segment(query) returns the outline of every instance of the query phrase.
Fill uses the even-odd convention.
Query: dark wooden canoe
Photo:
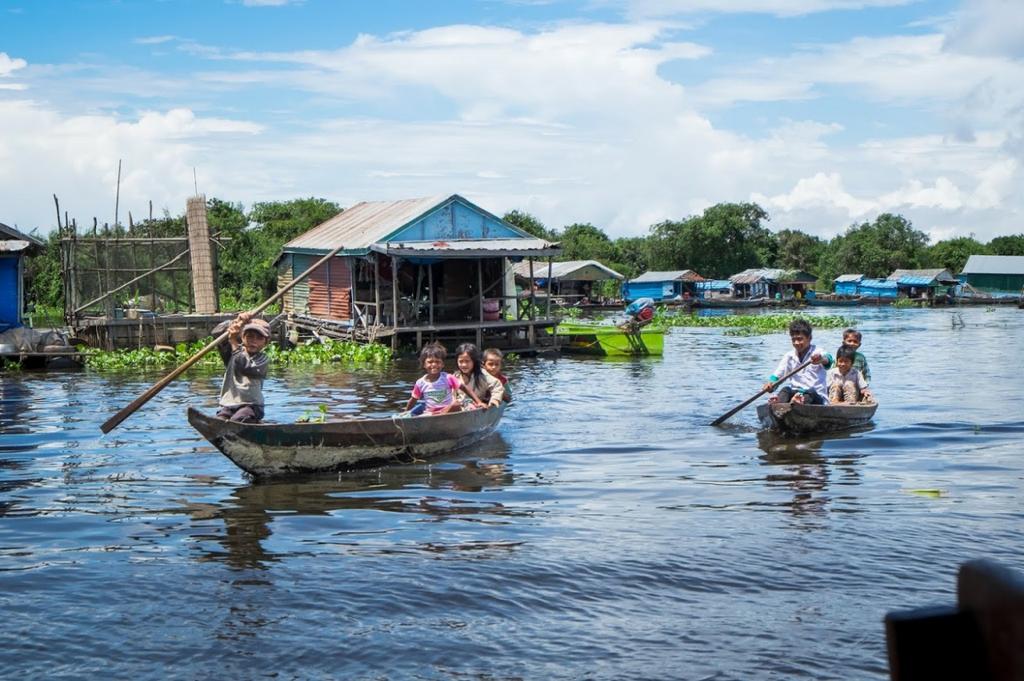
[[[422,459],[438,456],[472,444],[484,438],[496,429],[505,408],[503,404],[498,407],[434,416],[348,419],[314,423],[272,423],[242,424],[206,415],[189,406],[188,421],[206,439],[244,471],[256,477],[268,477],[292,474],[336,471],[384,463],[404,457]]]
[[[762,404],[757,407],[757,414],[763,427],[779,432],[790,433],[822,433],[840,431],[864,425],[870,422],[878,406],[875,402],[852,405],[812,405],[788,403]]]
[[[745,299],[739,298],[712,298],[711,299],[701,298],[693,300],[690,304],[694,307],[703,308],[746,308],[761,307],[766,304],[766,299],[762,297]]]

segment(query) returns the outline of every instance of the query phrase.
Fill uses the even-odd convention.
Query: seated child
[[[488,407],[501,405],[505,388],[498,379],[483,370],[481,353],[473,343],[463,343],[456,348],[456,355],[458,370],[455,374],[466,387],[472,388],[472,392]],[[469,409],[474,408],[471,400],[466,396],[463,400],[463,409]]]
[[[426,373],[414,385],[411,396],[406,406],[406,411],[412,409],[418,400],[424,400],[424,410],[427,415],[439,415],[461,410],[461,403],[457,398],[458,390],[466,392],[478,406],[485,406],[471,389],[464,384],[455,376],[443,371],[446,351],[442,344],[430,343],[423,347],[420,353],[421,364]]]
[[[828,396],[830,404],[857,404],[861,399],[872,400],[871,392],[861,373],[854,366],[855,349],[845,344],[837,350],[835,364],[827,373]]]
[[[783,357],[774,373],[764,385],[763,390],[770,392],[781,377],[785,376],[809,360],[810,364],[794,374],[790,379],[790,384],[779,391],[778,395],[770,397],[768,402],[788,402],[812,404],[827,404],[826,371],[832,364],[832,358],[828,353],[824,353],[811,343],[812,335],[812,327],[805,319],[797,318],[789,325],[789,332],[793,349]]]
[[[852,347],[855,352],[855,358],[853,362],[853,368],[860,372],[865,382],[870,384],[871,377],[867,362],[863,353],[859,352],[862,340],[862,333],[854,329],[850,328],[843,332],[843,346]]]
[[[489,348],[483,351],[483,359],[484,369],[492,376],[498,379],[504,390],[502,397],[502,401],[507,402],[512,402],[511,390],[508,384],[508,378],[502,374],[503,356],[502,352],[496,348]]]
[[[263,351],[270,339],[270,327],[266,320],[255,318],[248,312],[243,312],[230,322],[222,322],[212,332],[218,336],[226,328],[228,332],[228,339],[220,343],[217,348],[226,368],[219,401],[218,417],[244,423],[261,421],[265,415],[262,384],[267,375],[269,358]]]

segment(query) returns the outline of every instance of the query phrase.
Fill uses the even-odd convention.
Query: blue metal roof
[[[919,275],[917,276],[901,276],[897,281],[898,285],[921,286],[927,286],[935,284],[938,284],[934,277],[924,276]]]

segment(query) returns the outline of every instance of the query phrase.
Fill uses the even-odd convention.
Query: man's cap
[[[260,319],[252,319],[243,327],[242,331],[243,335],[247,331],[254,331],[269,339],[271,335],[270,326],[267,321]]]

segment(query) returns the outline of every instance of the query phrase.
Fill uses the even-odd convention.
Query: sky
[[[1024,0],[480,0],[340,2],[332,0],[0,0],[0,222],[42,235],[56,228],[55,193],[67,214],[83,225],[132,217],[184,213],[187,198],[197,192],[248,207],[257,202],[319,197],[347,206],[361,202],[458,193],[497,215],[513,209],[529,212],[552,229],[584,221],[615,237],[645,235],[659,221],[685,219],[716,203],[754,201],[769,213],[771,230],[797,229],[826,239],[887,212],[901,214],[936,241],[970,234],[982,241],[1024,230]]]

